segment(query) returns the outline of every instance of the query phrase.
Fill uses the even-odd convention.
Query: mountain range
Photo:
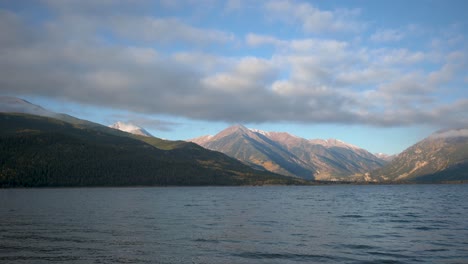
[[[10,111],[12,109],[16,112],[5,112],[6,107],[1,107],[0,122],[0,187],[35,187],[58,186],[124,186],[185,185],[247,185],[270,184],[306,184],[299,179],[280,175],[265,171],[256,170],[224,154],[205,149],[193,143],[182,141],[168,141],[153,137],[136,135],[70,116],[46,111],[47,115],[32,115],[21,111],[27,112],[37,106],[20,99],[12,103],[11,99],[0,98],[0,102],[8,101]],[[13,109],[11,104],[17,104]]]
[[[249,129],[241,125],[234,125],[213,136],[204,136],[190,140],[206,148],[222,152],[243,162],[257,168],[285,175],[301,177],[305,179],[311,179],[325,181],[393,182],[451,182],[468,181],[468,129],[464,128],[440,131],[417,143],[397,155],[373,154],[361,148],[336,139],[305,139],[283,132],[268,132],[255,129]]]
[[[268,132],[255,129],[249,129],[241,125],[234,125],[213,136],[204,136],[189,140],[206,148],[224,153],[254,167],[285,175],[296,176],[306,179],[325,180],[341,180],[347,176],[367,172],[382,167],[386,161],[359,147],[334,139],[323,140],[319,139],[309,140],[292,135],[285,132]]]
[[[331,181],[402,182],[468,182],[468,128],[462,128],[439,131],[410,147],[398,155],[373,154],[361,148],[336,139],[304,139],[285,132],[268,132],[237,125],[229,127],[213,136],[204,136],[193,139],[189,142],[165,140],[155,137],[139,126],[118,122],[109,127],[65,114],[56,113],[22,99],[0,96],[0,187],[63,186],[121,186],[144,185],[238,185],[277,184],[310,184],[308,180]]]

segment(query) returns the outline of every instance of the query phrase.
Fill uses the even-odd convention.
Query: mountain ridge
[[[362,148],[334,139],[322,140],[316,139],[312,140],[306,139],[284,132],[269,132],[237,125],[226,128],[215,135],[203,136],[189,140],[209,149],[220,151],[230,156],[252,165],[274,172],[286,175],[319,180],[341,180],[345,176],[368,171],[382,166],[385,162]]]
[[[388,164],[382,168],[371,173],[371,177],[377,180],[382,181],[434,182],[468,180],[468,128],[445,130],[436,132],[424,139],[411,146],[398,155]]]
[[[26,112],[31,103],[20,99],[13,102],[27,107],[17,107],[13,113],[4,111],[12,109],[0,108],[0,127],[0,187],[90,186],[121,186],[202,185],[252,185],[275,184],[306,184],[306,182],[293,178],[254,169],[222,153],[205,149],[193,143],[182,141],[170,141],[157,138],[132,134],[64,114],[57,114],[49,111],[54,117],[22,113],[16,109]]]
[[[195,143],[183,141],[169,141],[133,132],[141,127],[120,122],[120,130],[64,114],[52,112],[42,107],[15,97],[0,96],[0,113],[2,125],[2,166],[0,170],[0,176],[14,177],[10,173],[15,170],[34,175],[44,169],[40,159],[33,162],[40,162],[36,167],[30,167],[24,158],[29,156],[31,163],[39,155],[51,155],[61,163],[65,162],[61,156],[55,156],[54,152],[43,152],[42,148],[50,150],[51,146],[65,152],[64,146],[74,149],[77,141],[100,153],[110,151],[107,156],[112,157],[117,151],[115,143],[123,143],[122,150],[135,152],[135,148],[127,145],[129,139],[147,146],[139,149],[146,153],[148,147],[161,150],[158,155],[163,155],[167,159],[151,161],[166,168],[179,164],[180,168],[172,170],[184,175],[184,179],[169,180],[162,184],[250,184],[283,182],[298,183],[297,179],[274,176],[279,174],[289,176],[326,181],[407,182],[468,182],[468,128],[460,128],[440,130],[410,147],[398,155],[373,154],[357,146],[335,139],[306,139],[284,132],[270,132],[238,125],[228,127],[216,135],[204,136],[193,139]],[[207,175],[221,175],[220,180],[196,179],[189,179],[189,170],[193,173],[204,171]],[[85,156],[92,155],[79,148],[77,153],[84,155],[81,159],[92,164]],[[106,166],[114,162],[103,155]],[[40,142],[50,142],[51,145],[45,145],[38,149]],[[152,184],[161,184],[161,179],[153,179]],[[117,168],[128,161],[122,160],[122,164],[114,164]],[[257,169],[273,172],[278,174],[269,174]],[[149,160],[138,154],[142,160]],[[212,151],[207,149],[219,150],[221,152]],[[15,121],[19,127],[14,128]],[[27,173],[24,168],[32,170]],[[118,138],[128,138],[122,141]],[[0,185],[10,185],[4,182]],[[23,144],[30,141],[29,145]]]

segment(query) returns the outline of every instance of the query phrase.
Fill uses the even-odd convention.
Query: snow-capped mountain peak
[[[255,133],[262,134],[260,135],[268,136],[269,134],[269,132],[257,129],[251,128],[249,128],[249,130]]]
[[[152,137],[152,135],[144,129],[136,125],[130,123],[126,123],[119,121],[109,127],[116,129],[133,134],[138,135],[150,137]]]
[[[308,141],[311,142],[311,143],[321,145],[328,148],[333,147],[339,147],[357,150],[360,150],[361,148],[351,144],[345,142],[341,140],[337,139],[329,138],[331,139],[312,139]]]

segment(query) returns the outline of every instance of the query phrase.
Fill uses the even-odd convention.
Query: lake
[[[63,188],[53,189],[0,189],[0,263],[187,263],[468,263],[468,185],[333,185],[327,186],[222,187]]]

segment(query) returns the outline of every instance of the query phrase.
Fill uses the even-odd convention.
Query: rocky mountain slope
[[[254,166],[285,175],[293,175],[307,179],[328,180],[337,180],[350,175],[380,168],[385,162],[363,149],[338,140],[309,140],[291,135],[284,132],[268,132],[247,128],[241,125],[234,125],[213,136],[204,136],[190,140],[206,148],[222,152]]]
[[[378,170],[371,173],[372,178],[380,181],[419,182],[435,182],[464,181],[468,180],[468,128],[457,129],[441,131],[433,134],[427,138],[417,143],[404,151],[392,160],[389,164]]]

